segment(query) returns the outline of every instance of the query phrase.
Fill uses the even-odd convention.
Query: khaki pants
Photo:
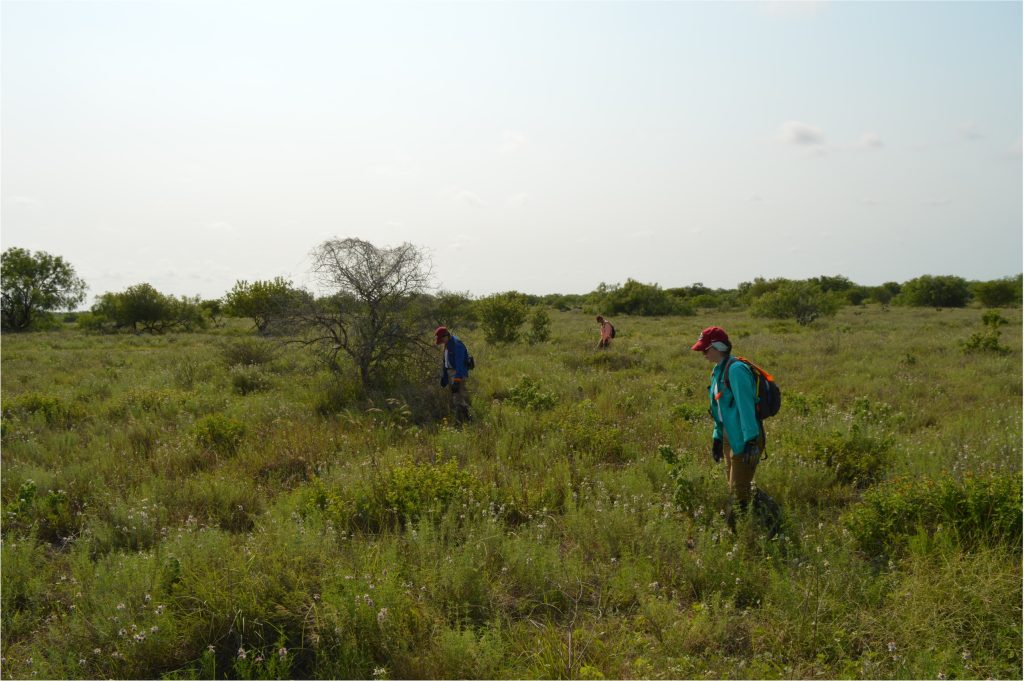
[[[733,455],[727,436],[723,434],[723,446],[727,468],[727,477],[730,493],[740,503],[741,507],[746,507],[752,496],[751,486],[756,471],[757,461],[748,462],[739,457]],[[762,452],[764,447],[764,438],[763,433],[758,439]]]

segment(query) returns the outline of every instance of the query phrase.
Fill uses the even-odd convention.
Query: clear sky
[[[798,278],[840,274],[867,285],[937,273],[989,280],[1022,271],[1022,6],[1020,2],[909,2],[713,3],[679,2],[402,2],[53,1],[3,0],[0,10],[2,244],[63,255],[90,285],[90,297],[146,281],[168,294],[220,297],[239,279],[286,277],[305,284],[310,250],[326,238],[356,236],[383,247],[410,241],[431,254],[437,286],[479,295],[512,289],[533,293],[581,293],[629,278],[670,287],[695,283],[730,288],[758,276]]]

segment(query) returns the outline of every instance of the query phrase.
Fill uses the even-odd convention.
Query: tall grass
[[[69,330],[4,337],[2,363],[2,673],[4,678],[613,678],[1017,678],[1021,677],[1021,313],[1013,311],[1000,339],[1014,352],[963,352],[963,342],[982,327],[982,309],[930,310],[851,307],[808,328],[731,313],[685,318],[619,318],[613,347],[599,352],[590,315],[551,311],[550,340],[529,345],[489,346],[478,330],[458,330],[478,361],[471,382],[475,421],[462,428],[448,422],[440,389],[414,385],[368,399],[355,387],[322,371],[311,355],[270,346],[236,328],[158,337],[100,336]],[[783,390],[783,411],[767,423],[768,449],[756,481],[783,505],[784,530],[772,540],[752,518],[728,528],[724,471],[711,462],[705,386],[710,368],[690,347],[699,329],[712,323],[728,329],[738,352],[772,371]]]

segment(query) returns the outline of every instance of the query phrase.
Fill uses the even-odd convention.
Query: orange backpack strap
[[[738,356],[734,359],[744,362],[767,380],[772,381],[774,380],[773,376],[753,362],[741,356]]]

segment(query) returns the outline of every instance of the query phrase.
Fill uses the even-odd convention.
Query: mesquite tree
[[[305,332],[301,342],[318,347],[332,369],[339,372],[338,356],[343,353],[354,363],[363,387],[368,389],[378,383],[386,371],[421,356],[429,347],[429,322],[420,303],[430,280],[430,261],[420,250],[408,243],[392,248],[379,248],[368,242],[354,238],[327,240],[312,252],[312,272],[327,295],[298,308],[295,316]]]
[[[38,251],[34,254],[28,250],[16,247],[7,249],[0,257],[2,264],[2,324],[3,330],[24,330],[30,328],[36,320],[51,311],[62,309],[72,309],[85,299],[86,283],[75,274],[74,268],[61,257]]]

